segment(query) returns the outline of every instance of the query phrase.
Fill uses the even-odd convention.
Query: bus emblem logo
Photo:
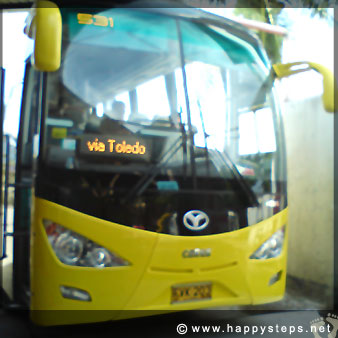
[[[182,252],[182,257],[185,258],[203,257],[207,257],[211,256],[211,248],[204,249],[196,248],[194,249],[187,249]]]
[[[209,223],[209,219],[208,215],[204,212],[199,210],[191,210],[184,214],[183,221],[185,227],[189,229],[194,231],[198,231],[202,230],[207,227]]]

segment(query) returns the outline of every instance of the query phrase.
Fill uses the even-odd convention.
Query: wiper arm
[[[182,108],[181,108],[179,116],[179,126],[181,131],[183,156],[183,169],[184,177],[186,180],[187,176],[187,147],[188,141],[186,132],[184,124],[182,122]]]
[[[243,177],[238,170],[236,166],[229,156],[225,151],[222,154],[221,152],[217,150],[213,150],[212,153],[216,156],[218,161],[221,161],[221,163],[225,163],[228,168],[230,169],[243,191],[249,199],[251,206],[255,207],[259,206],[258,198],[247,182]]]
[[[201,121],[202,123],[203,134],[204,138],[205,154],[206,161],[207,177],[210,177],[210,169],[209,156],[209,152],[207,143],[207,139],[209,136],[206,132],[205,126],[204,119],[201,107],[200,102],[201,101],[197,100],[197,104],[199,109]]]
[[[265,102],[265,99],[264,95],[269,91],[270,91],[273,85],[276,75],[273,69],[272,68],[269,74],[265,80],[263,82],[257,93],[257,94],[251,106],[252,108],[252,110],[256,110],[261,106],[261,102]]]
[[[237,180],[240,185],[245,192],[253,206],[255,207],[259,206],[258,197],[238,170],[236,166],[227,153],[224,150],[224,155],[219,153],[220,158],[226,157],[224,161],[233,173]],[[251,106],[253,111],[259,109],[262,105],[261,103],[266,101],[264,95],[269,91],[270,91],[273,85],[276,75],[272,67],[269,74],[262,84],[258,91],[256,96]]]
[[[180,59],[181,63],[184,91],[187,113],[187,118],[189,133],[188,132],[189,140],[190,162],[192,174],[193,188],[197,190],[197,183],[196,166],[194,146],[194,135],[192,126],[190,106],[189,102],[189,98],[187,84],[187,80],[185,68],[185,62],[184,49],[180,24],[179,20],[176,20],[176,24],[178,33],[180,50]]]
[[[148,173],[142,177],[129,193],[123,200],[124,203],[129,200],[135,196],[140,196],[147,188],[152,181],[158,174],[161,170],[170,160],[177,152],[182,146],[183,142],[182,136],[173,143],[171,147],[169,147],[168,151],[163,154],[158,163],[151,167]]]

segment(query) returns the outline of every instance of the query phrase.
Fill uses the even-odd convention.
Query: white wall
[[[283,114],[287,149],[288,171],[288,194],[290,234],[289,241],[288,273],[293,276],[302,278],[327,285],[333,288],[333,261],[334,257],[333,228],[333,198],[334,194],[333,183],[333,115],[324,111],[322,106],[321,97],[315,97],[301,102],[285,103]]]

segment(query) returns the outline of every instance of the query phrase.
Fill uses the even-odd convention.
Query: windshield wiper
[[[204,119],[201,107],[200,102],[201,101],[197,100],[197,104],[199,109],[201,121],[202,123],[203,134],[204,138],[205,154],[206,161],[207,177],[210,177],[210,169],[209,156],[209,152],[207,143],[207,139],[209,136],[206,132],[205,126]]]
[[[188,128],[189,132],[188,134],[189,138],[190,163],[191,167],[192,175],[193,188],[197,190],[197,185],[196,164],[194,146],[194,134],[192,126],[190,106],[189,102],[189,98],[187,84],[187,79],[185,69],[185,65],[184,48],[182,38],[182,34],[179,20],[176,20],[177,29],[178,33],[180,50],[180,58],[182,70],[183,84],[186,104]]]
[[[227,168],[229,168],[244,193],[245,193],[249,200],[250,204],[250,206],[255,207],[259,206],[259,203],[256,195],[247,182],[243,177],[238,170],[236,166],[229,156],[225,151],[225,150],[221,153],[220,151],[216,150],[209,150],[212,155],[213,153],[214,157],[214,163],[218,168],[219,171],[222,171],[222,164],[226,164]]]
[[[128,194],[122,201],[124,203],[128,201],[135,196],[137,197],[141,195],[145,191],[149,185],[158,174],[161,170],[170,160],[177,152],[182,146],[184,141],[182,137],[179,137],[169,148],[161,157],[157,163],[153,166],[152,166],[147,174],[143,176]]]
[[[273,69],[272,68],[269,74],[263,82],[256,95],[251,106],[253,110],[257,110],[257,107],[261,107],[262,106],[262,102],[266,102],[265,96],[267,92],[271,90],[273,86],[273,85],[276,75]]]
[[[183,169],[184,177],[186,180],[187,176],[187,138],[187,134],[185,129],[185,125],[182,122],[182,107],[179,114],[179,123],[182,137],[182,141],[183,159]]]

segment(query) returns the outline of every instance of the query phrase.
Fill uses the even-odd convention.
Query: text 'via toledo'
[[[133,145],[129,144],[124,140],[120,143],[119,143],[114,139],[109,139],[105,142],[100,141],[97,137],[94,141],[87,141],[87,147],[90,152],[101,152],[101,153],[105,152],[116,153],[137,154],[142,155],[146,153],[146,148],[144,145],[140,145],[140,142],[138,141]]]

